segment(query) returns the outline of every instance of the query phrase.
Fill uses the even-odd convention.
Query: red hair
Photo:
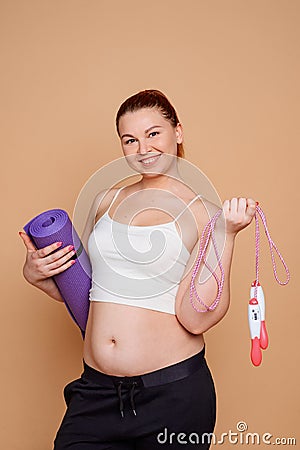
[[[157,108],[161,113],[165,119],[169,121],[171,125],[175,128],[179,122],[179,120],[175,109],[165,95],[161,92],[157,90],[144,90],[135,94],[124,101],[120,107],[117,113],[116,118],[116,126],[117,132],[120,138],[119,127],[119,121],[122,116],[128,112],[134,112],[144,108]],[[177,144],[177,156],[183,158],[184,156],[184,151],[183,144]]]

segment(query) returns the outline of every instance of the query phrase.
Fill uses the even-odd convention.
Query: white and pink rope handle
[[[222,208],[212,217],[203,230],[200,240],[200,250],[192,273],[192,277],[190,285],[190,301],[194,309],[198,312],[204,312],[213,311],[218,306],[221,296],[224,284],[224,271],[217,247],[214,232],[216,222],[222,213]],[[257,287],[259,283],[259,262],[260,242],[259,221],[259,217],[261,218],[269,244],[271,255],[274,276],[277,282],[281,285],[286,285],[290,279],[290,275],[288,267],[283,258],[276,245],[271,238],[267,225],[266,217],[261,208],[259,207],[257,201],[256,205],[255,220],[255,260],[256,270],[255,297],[257,293]],[[215,298],[211,305],[209,306],[201,299],[197,292],[195,285],[195,279],[199,270],[202,260],[214,277],[217,284],[217,293]],[[206,252],[211,237],[221,275],[219,278],[206,261]],[[280,281],[277,274],[277,270],[274,255],[273,248],[275,249],[284,267],[287,276],[286,281]],[[195,305],[194,297],[196,298],[197,302],[201,304],[204,309],[200,309]]]

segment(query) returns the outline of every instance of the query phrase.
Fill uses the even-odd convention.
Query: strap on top
[[[113,204],[119,193],[123,188],[122,186],[121,189],[120,187],[114,195],[108,209],[107,208],[107,213],[108,213],[110,209]]]
[[[174,221],[178,220],[178,219],[193,202],[197,199],[203,196],[199,194],[193,198],[186,206],[176,217],[174,220]]]

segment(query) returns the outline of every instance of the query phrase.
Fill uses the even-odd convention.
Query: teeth
[[[150,164],[156,160],[159,155],[156,155],[158,156],[148,158],[140,161],[143,162],[141,163],[148,165],[146,164]]]

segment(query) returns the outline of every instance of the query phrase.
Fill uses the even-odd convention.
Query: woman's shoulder
[[[104,189],[99,192],[96,196],[94,200],[95,210],[96,211],[95,216],[95,222],[97,222],[100,217],[104,214],[109,207],[112,201],[119,189],[120,188],[107,188],[109,189]]]
[[[222,207],[217,205],[217,204],[209,200],[205,197],[201,195],[198,195],[199,201],[196,201],[193,206],[194,206],[194,212],[197,222],[201,229],[203,228],[216,213],[222,209]]]
[[[199,197],[202,203],[203,207],[208,212],[210,216],[216,214],[220,209],[221,211],[222,207],[211,201],[201,195]]]

